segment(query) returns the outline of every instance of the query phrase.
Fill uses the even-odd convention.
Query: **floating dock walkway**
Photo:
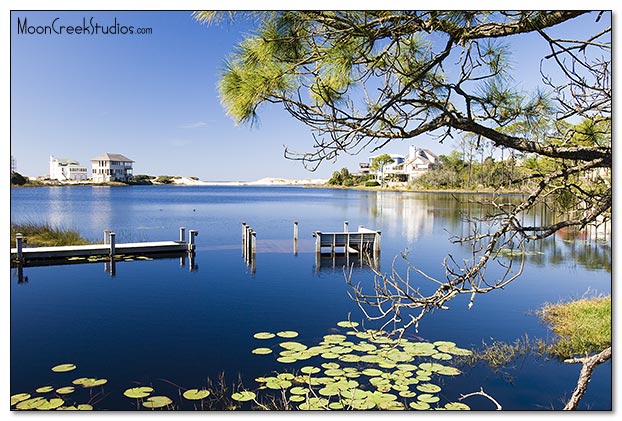
[[[323,248],[329,247],[331,254],[335,254],[337,247],[343,248],[343,252],[346,254],[350,253],[359,254],[367,252],[376,254],[380,252],[380,238],[381,232],[368,229],[360,226],[358,231],[354,232],[348,232],[346,224],[344,232],[326,232],[316,231],[312,233],[315,238],[315,253],[321,253]]]
[[[99,244],[49,247],[23,247],[23,237],[20,233],[16,235],[16,247],[11,249],[11,261],[20,264],[51,259],[68,259],[78,257],[98,257],[107,256],[111,258],[119,258],[130,255],[135,255],[139,256],[162,253],[186,252],[193,253],[195,249],[195,238],[199,233],[195,230],[189,230],[189,242],[185,242],[185,227],[180,227],[180,239],[176,241],[122,243],[116,244],[115,232],[104,231],[104,244]]]

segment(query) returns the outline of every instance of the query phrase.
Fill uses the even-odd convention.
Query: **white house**
[[[438,163],[438,156],[427,149],[418,148],[414,146],[410,146],[408,156],[396,154],[388,154],[395,161],[384,166],[384,168],[373,173],[370,169],[371,163],[377,156],[371,156],[368,163],[363,163],[359,164],[359,168],[360,174],[372,174],[379,181],[383,178],[391,178],[397,181],[411,181],[426,172],[430,171],[434,165]]]
[[[92,167],[92,175],[93,181],[98,182],[118,181],[125,182],[129,181],[133,174],[133,169],[132,165],[134,161],[120,154],[107,153],[91,159]]]
[[[75,160],[63,158],[55,158],[54,156],[50,156],[49,167],[49,175],[50,179],[62,181],[73,180],[78,181],[88,179],[88,171],[87,167],[81,166],[79,162]]]
[[[408,182],[431,170],[434,165],[438,163],[438,156],[427,149],[421,149],[414,146],[409,146],[409,154],[404,165],[404,173],[408,176]]]

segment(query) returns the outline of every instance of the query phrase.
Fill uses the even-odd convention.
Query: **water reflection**
[[[30,267],[36,267],[57,266],[83,264],[103,264],[103,270],[113,278],[117,275],[117,267],[119,263],[125,263],[130,264],[135,261],[163,260],[169,259],[172,260],[178,259],[180,268],[184,268],[187,260],[189,272],[193,272],[198,270],[198,265],[196,262],[196,252],[190,251],[186,252],[169,252],[140,256],[138,260],[134,258],[136,256],[128,256],[124,258],[117,258],[111,257],[92,259],[73,260],[72,258],[63,258],[39,260],[28,261],[24,263],[19,263],[11,262],[11,266],[16,269],[16,275],[18,284],[27,283],[30,277],[24,275],[24,269]]]
[[[523,197],[519,195],[505,195],[501,196],[477,194],[425,193],[408,193],[378,192],[364,201],[367,212],[373,217],[384,221],[384,229],[390,236],[404,236],[409,243],[431,236],[435,229],[443,229],[451,236],[462,237],[472,234],[472,228],[467,222],[482,221],[499,210],[490,203],[494,200],[498,206],[518,205]],[[527,261],[539,266],[547,264],[558,266],[574,263],[591,270],[605,269],[611,272],[611,226],[609,221],[600,221],[599,225],[591,225],[581,230],[562,229],[554,235],[541,241],[527,243]],[[522,225],[548,225],[558,222],[563,215],[548,205],[540,204],[520,216]],[[471,245],[464,244],[465,251]]]

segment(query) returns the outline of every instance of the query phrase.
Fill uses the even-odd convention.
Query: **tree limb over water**
[[[311,128],[315,142],[308,152],[297,153],[286,148],[285,155],[313,170],[323,161],[335,159],[339,155],[379,149],[393,140],[413,139],[424,134],[435,136],[440,142],[458,135],[477,136],[477,140],[527,156],[538,163],[529,177],[532,187],[520,205],[494,200],[496,212],[472,223],[472,234],[452,241],[471,246],[472,259],[458,263],[450,255],[444,260],[445,279],[434,279],[410,265],[410,269],[439,286],[434,293],[423,296],[394,271],[375,283],[375,291],[368,295],[355,287],[355,297],[361,304],[390,305],[380,312],[393,321],[401,320],[400,309],[417,309],[422,312],[404,321],[403,327],[413,325],[431,308],[443,308],[447,301],[460,294],[474,295],[503,287],[520,275],[523,266],[498,253],[499,249],[522,250],[526,242],[547,238],[561,229],[580,228],[609,221],[611,210],[611,16],[609,12],[563,11],[450,11],[350,11],[254,12],[258,31],[244,40],[228,61],[219,83],[220,98],[229,115],[238,123],[254,123],[259,105],[266,103],[281,104],[288,113]],[[511,42],[527,35],[531,43],[540,41],[546,48],[540,60],[541,84],[531,93],[516,88],[521,78],[510,66]],[[553,201],[565,209],[550,222],[533,219],[524,223],[524,215],[538,206],[550,206]],[[578,39],[557,34],[574,34],[578,17],[594,28],[594,34]],[[504,267],[504,275],[494,280],[486,276],[486,267],[492,260]],[[194,15],[200,21],[218,20],[217,12],[200,12]],[[525,180],[509,180],[518,184]]]

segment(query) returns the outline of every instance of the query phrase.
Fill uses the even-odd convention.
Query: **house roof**
[[[73,159],[65,158],[54,158],[53,156],[52,160],[60,164],[71,165],[79,165],[79,161]]]
[[[131,162],[136,162],[132,160],[124,156],[125,155],[110,153],[105,153],[105,154],[97,156],[97,157],[91,159],[91,161],[112,161]]]

